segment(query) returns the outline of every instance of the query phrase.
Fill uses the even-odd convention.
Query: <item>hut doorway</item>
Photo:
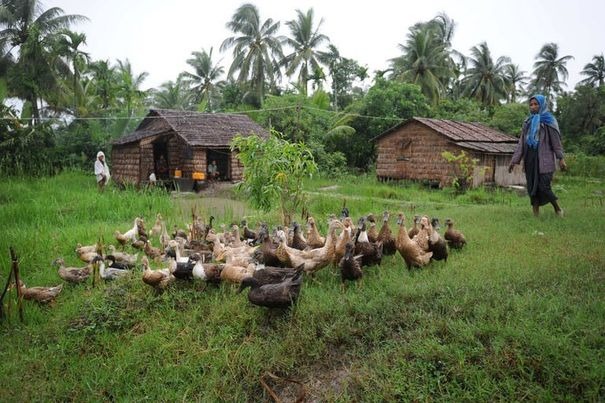
[[[230,166],[229,162],[230,150],[228,149],[208,149],[206,156],[207,165],[209,166],[212,161],[215,161],[218,169],[219,175],[219,180],[230,180],[231,176]]]
[[[163,141],[153,143],[153,151],[154,169],[157,179],[162,180],[168,180],[169,178],[168,151],[167,142]]]

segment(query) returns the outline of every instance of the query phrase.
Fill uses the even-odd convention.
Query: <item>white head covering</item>
[[[101,156],[105,157],[103,156],[105,156],[103,152],[101,151],[100,150],[97,154],[97,158]]]

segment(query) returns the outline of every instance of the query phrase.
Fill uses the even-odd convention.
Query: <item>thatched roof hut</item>
[[[246,115],[236,114],[202,113],[189,111],[158,109],[151,109],[135,131],[114,141],[112,149],[112,176],[117,182],[139,184],[146,181],[150,173],[154,171],[158,179],[171,179],[177,170],[181,171],[182,178],[192,178],[195,173],[206,173],[211,161],[216,161],[221,180],[240,180],[242,176],[242,166],[235,154],[230,151],[230,142],[237,135],[247,136],[253,134],[266,137],[270,134]]]
[[[442,151],[448,151],[457,155],[463,150],[478,162],[473,179],[474,186],[484,183],[494,183],[499,185],[524,184],[525,178],[519,167],[510,175],[507,170],[518,139],[481,124],[437,119],[414,117],[390,129],[375,137],[377,144],[377,159],[376,174],[379,179],[407,179],[427,181],[443,186],[451,183],[456,174],[454,166],[442,157]]]

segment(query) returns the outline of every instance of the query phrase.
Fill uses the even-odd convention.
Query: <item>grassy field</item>
[[[474,401],[511,400],[604,401],[605,392],[605,209],[592,194],[605,189],[603,180],[558,176],[553,184],[566,213],[561,220],[547,207],[539,218],[532,217],[528,198],[506,191],[475,190],[459,197],[448,190],[427,190],[416,184],[376,183],[371,177],[355,176],[335,181],[320,179],[308,182],[309,208],[325,232],[327,215],[339,212],[344,201],[354,217],[387,209],[454,219],[469,241],[466,250],[451,252],[449,260],[412,273],[407,271],[400,256],[384,258],[382,266],[367,269],[361,285],[351,284],[343,292],[335,268],[324,268],[314,280],[306,279],[297,305],[287,313],[271,313],[248,304],[245,292],[237,295],[233,286],[206,287],[200,284],[178,283],[161,296],[142,283],[139,271],[129,278],[98,286],[66,284],[53,307],[42,307],[25,300],[25,324],[18,321],[14,304],[9,319],[0,324],[0,401],[99,400],[138,401],[272,401],[263,381],[285,401],[294,400],[303,385],[308,401]],[[156,213],[161,212],[170,226],[184,227],[194,205],[203,214],[214,214],[217,225],[246,217],[254,225],[262,219],[276,225],[277,216],[255,212],[242,200],[225,201],[221,195],[210,197],[172,197],[164,193],[110,190],[98,195],[92,176],[79,173],[65,173],[49,179],[0,179],[0,283],[4,285],[10,265],[8,246],[14,246],[20,258],[21,275],[28,286],[57,284],[61,281],[50,262],[62,255],[69,266],[79,264],[74,252],[76,243],[90,244],[101,238],[111,243],[113,230],[127,230],[136,215],[143,215],[151,226]]]

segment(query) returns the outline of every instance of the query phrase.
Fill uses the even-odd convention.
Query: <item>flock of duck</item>
[[[362,217],[355,224],[345,206],[338,220],[334,215],[329,219],[327,234],[321,235],[313,217],[308,217],[305,235],[298,223],[294,222],[290,228],[277,227],[272,231],[262,222],[254,232],[243,219],[240,226],[233,224],[228,230],[224,224],[220,233],[213,226],[213,217],[206,223],[194,213],[192,222],[186,231],[175,228],[170,236],[161,214],[157,214],[155,223],[148,233],[143,218],[137,217],[132,227],[127,232],[114,231],[116,245],[108,245],[106,249],[100,243],[84,246],[78,244],[76,254],[87,265],[83,267],[66,267],[63,258],[55,259],[59,276],[68,283],[84,283],[91,277],[108,281],[132,275],[139,261],[142,268],[142,281],[160,292],[176,281],[202,281],[216,284],[222,281],[239,284],[238,293],[249,287],[248,298],[252,304],[274,308],[288,308],[298,299],[304,274],[311,276],[331,264],[339,268],[343,286],[346,281],[354,281],[362,278],[366,266],[380,265],[383,255],[400,254],[408,269],[425,267],[433,260],[447,260],[449,248],[462,248],[466,243],[464,235],[455,229],[453,220],[446,219],[447,229],[442,237],[439,231],[439,221],[425,216],[415,216],[411,230],[406,228],[406,218],[403,212],[397,213],[397,233],[390,229],[390,212],[384,211],[378,230],[376,217],[372,214]],[[62,289],[62,284],[55,287],[27,287],[21,281],[19,287],[23,297],[43,303],[53,302]],[[152,247],[151,239],[156,239],[161,247]],[[125,252],[126,247],[138,250],[134,253]],[[152,269],[151,261],[161,267]]]

